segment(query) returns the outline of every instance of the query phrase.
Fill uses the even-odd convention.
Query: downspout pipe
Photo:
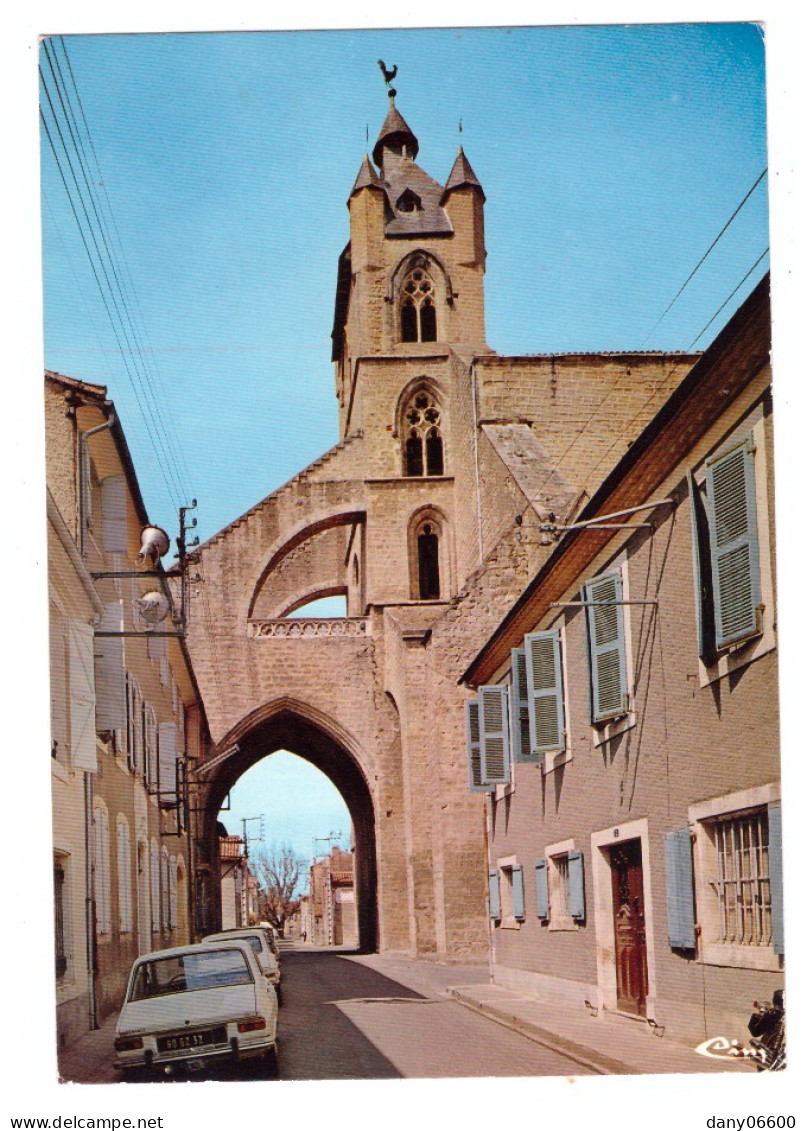
[[[95,984],[95,954],[96,948],[94,894],[91,827],[93,818],[93,778],[91,773],[85,771],[84,775],[85,872],[85,919],[89,1016],[90,1030],[98,1030],[97,1007]]]

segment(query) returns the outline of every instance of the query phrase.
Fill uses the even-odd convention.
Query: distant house
[[[308,940],[317,945],[329,945],[351,947],[358,946],[358,924],[356,910],[354,866],[353,853],[333,846],[331,854],[311,864],[309,896],[305,903],[310,904]],[[301,922],[307,923],[304,916]]]
[[[576,515],[545,530],[558,542],[462,677],[477,695],[466,704],[470,789],[487,797],[489,910],[495,981],[581,1012],[583,1008],[641,1018],[694,1041],[716,1033],[742,1033],[751,1000],[770,997],[783,981],[781,827],[769,287],[765,278]]]

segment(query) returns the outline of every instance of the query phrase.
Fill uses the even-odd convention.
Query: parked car
[[[201,943],[217,943],[223,940],[235,939],[248,943],[254,952],[259,965],[268,981],[274,988],[277,997],[278,1005],[282,1004],[281,989],[280,983],[281,979],[279,961],[272,948],[264,928],[256,927],[248,928],[235,928],[216,933],[203,938]]]
[[[270,1069],[276,1064],[277,1004],[275,991],[267,981],[250,945],[232,938],[213,945],[205,943],[153,952],[139,957],[132,966],[124,1003],[118,1019],[114,1044],[116,1055],[115,1067],[126,1073],[162,1071],[170,1075],[178,1070],[199,1071],[212,1062],[264,1057]]]
[[[270,947],[277,958],[280,959],[280,953],[277,940],[277,935],[275,929],[269,924],[263,921],[258,924],[258,925],[265,933],[269,941]]]

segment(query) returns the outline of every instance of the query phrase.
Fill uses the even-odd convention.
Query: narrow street
[[[482,967],[444,966],[426,962],[299,947],[281,943],[283,1002],[279,1018],[278,1071],[269,1073],[263,1063],[251,1062],[209,1070],[202,1078],[220,1081],[366,1079],[537,1076],[590,1074],[582,1065],[474,1012],[447,996],[447,987],[465,982],[485,983],[486,972]],[[109,1084],[121,1080],[113,1065],[114,1026],[109,1018],[101,1030],[79,1042],[59,1058],[63,1080]]]
[[[281,1080],[327,1079],[416,1078],[554,1075],[581,1075],[585,1070],[563,1056],[470,1011],[444,995],[444,987],[463,979],[462,969],[419,963],[416,978],[407,977],[408,986],[372,968],[374,957],[362,958],[302,948],[283,952],[284,1003],[281,1013],[279,1058]]]

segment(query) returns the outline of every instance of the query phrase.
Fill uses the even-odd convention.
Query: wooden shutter
[[[691,835],[688,828],[668,832],[665,836],[665,851],[668,933],[669,943],[672,948],[692,950],[696,947],[693,864]]]
[[[774,952],[778,955],[784,955],[783,873],[782,851],[781,806],[771,804],[768,808],[769,857],[770,894],[771,900],[772,941]]]
[[[570,917],[577,920],[585,919],[585,894],[584,871],[584,860],[582,851],[573,851],[568,853],[568,904],[567,909]]]
[[[588,604],[586,610],[587,617],[592,697],[592,721],[596,723],[625,714],[628,708],[622,597],[622,579],[620,570],[587,581],[584,587],[584,599]]]
[[[693,572],[695,589],[695,601],[698,653],[705,664],[710,665],[715,659],[714,601],[712,579],[708,521],[701,493],[691,471],[687,469],[687,474],[690,497],[690,508]]]
[[[540,760],[531,757],[530,748],[529,708],[528,701],[526,655],[524,647],[511,649],[511,667],[512,679],[510,691],[510,731],[512,759],[517,762],[526,762]]]
[[[95,637],[94,645],[95,697],[95,723],[97,731],[120,731],[125,728],[127,720],[127,701],[124,641],[122,636],[112,637]],[[101,626],[103,631],[122,632],[124,626],[122,601],[117,601],[107,605]]]
[[[94,637],[93,628],[79,620],[70,620],[69,625],[69,680],[70,702],[70,743],[72,767],[92,773],[97,770],[95,719]]]
[[[539,762],[544,760],[545,753],[564,751],[566,744],[560,642],[560,633],[556,630],[526,635],[525,642],[527,685],[531,761]]]
[[[127,528],[125,479],[122,474],[107,476],[101,482],[102,546],[105,553],[125,553],[127,549]]]
[[[158,728],[158,777],[159,803],[166,808],[175,804],[177,799],[176,786],[176,761],[177,757],[176,738],[176,725],[172,723],[159,723]]]
[[[536,913],[538,918],[545,920],[549,918],[548,861],[544,858],[536,860],[535,869],[536,893]]]
[[[465,701],[466,736],[469,768],[469,783],[471,791],[484,792],[489,792],[490,786],[483,782],[481,774],[481,746],[479,724],[479,704],[477,700]]]
[[[501,919],[501,908],[499,878],[498,869],[494,868],[489,870],[488,874],[489,888],[489,918],[498,920]]]
[[[517,864],[512,866],[512,901],[513,917],[517,920],[525,920],[525,897],[523,871],[523,865]]]
[[[481,780],[489,785],[508,783],[510,776],[508,710],[507,688],[501,685],[487,685],[479,688],[479,711],[481,754]]]
[[[716,647],[721,648],[760,632],[760,594],[759,563],[754,476],[754,448],[749,437],[743,443],[707,464],[707,499],[709,510],[710,551],[715,607]]]

